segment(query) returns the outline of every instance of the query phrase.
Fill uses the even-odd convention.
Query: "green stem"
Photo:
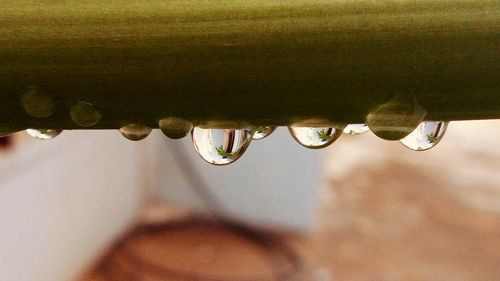
[[[60,1],[2,0],[0,7],[0,125],[15,128],[29,127],[71,129],[83,128],[72,122],[69,111],[77,101],[90,102],[103,116],[93,128],[117,128],[129,122],[140,122],[155,128],[159,119],[168,116],[182,117],[196,124],[210,121],[222,124],[244,122],[256,125],[287,125],[300,119],[315,118],[351,123],[361,123],[372,108],[396,95],[413,95],[427,111],[429,120],[450,120],[500,118],[500,1],[433,0],[425,1],[401,0],[394,1],[252,0],[212,0],[161,1],[149,0],[100,1]],[[20,95],[36,86],[57,101],[54,113],[47,118],[33,117],[26,113],[20,103]]]

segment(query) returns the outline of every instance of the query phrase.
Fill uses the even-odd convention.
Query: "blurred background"
[[[189,137],[176,141],[168,139],[155,130],[144,142],[129,142],[115,131],[66,131],[52,141],[38,141],[21,132],[0,141],[0,280],[18,281],[177,280],[234,280],[383,281],[446,280],[462,281],[497,280],[500,274],[500,120],[451,122],[445,136],[436,148],[423,152],[414,152],[395,142],[382,141],[369,132],[359,136],[344,135],[329,147],[319,150],[306,149],[295,142],[285,128],[280,128],[266,139],[252,142],[244,157],[229,166],[217,167],[207,164],[194,151]]]

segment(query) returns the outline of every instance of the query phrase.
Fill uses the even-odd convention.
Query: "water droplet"
[[[268,126],[259,126],[255,131],[252,137],[253,140],[260,140],[265,138],[271,134],[275,131],[276,127]]]
[[[135,141],[141,140],[145,138],[151,133],[152,129],[146,125],[133,123],[124,126],[119,129],[119,130],[124,137],[130,140]]]
[[[51,116],[54,112],[56,108],[56,102],[53,97],[41,90],[37,87],[32,87],[25,92],[21,94],[20,98],[21,104],[26,113],[34,117],[43,118]]]
[[[83,101],[79,101],[71,107],[70,111],[71,119],[77,124],[84,127],[90,127],[95,125],[102,119],[102,115],[91,103]]]
[[[315,149],[323,148],[331,144],[340,137],[342,133],[342,129],[331,128],[323,127],[295,127],[293,126],[288,128],[294,139],[300,144],[305,147]]]
[[[411,133],[400,141],[403,145],[413,150],[418,151],[422,151],[427,150],[437,145],[442,138],[448,126],[448,122],[440,121],[426,121],[420,123],[416,129]]]
[[[224,165],[229,164],[237,160],[246,150],[252,139],[252,131],[248,129],[240,129],[236,130],[232,129],[203,129],[196,126],[192,131],[192,138],[195,149],[202,158],[209,163],[216,165]]]
[[[193,129],[193,125],[191,121],[182,118],[174,117],[167,117],[159,120],[159,126],[164,135],[170,138],[175,139],[179,139],[184,137]]]
[[[54,138],[59,135],[62,131],[63,130],[47,129],[27,129],[26,132],[31,136],[38,139],[45,140],[49,140]]]
[[[386,140],[400,140],[412,132],[424,118],[427,113],[416,101],[413,97],[397,97],[392,100],[377,107],[368,114],[366,118],[366,122],[372,132],[379,137]]]
[[[367,132],[369,129],[368,125],[364,124],[349,124],[344,128],[343,132],[347,134],[355,135],[359,135]]]

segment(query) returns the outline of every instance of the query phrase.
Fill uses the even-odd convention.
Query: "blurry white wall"
[[[167,139],[158,132],[152,136],[154,156],[152,179],[152,185],[157,197],[168,202],[191,206],[203,210],[200,196],[193,192],[193,188],[208,188],[210,192],[214,194],[226,210],[225,214],[240,220],[272,227],[281,227],[306,232],[311,229],[319,199],[317,195],[321,184],[321,174],[323,159],[328,149],[318,150],[306,149],[294,141],[285,127],[281,127],[268,137],[262,140],[253,141],[243,156],[235,162],[226,166],[214,166],[205,162],[196,153],[193,147],[190,136],[176,141]],[[178,161],[183,161],[185,165],[180,165]]]
[[[66,131],[52,141],[23,140],[12,153],[2,155],[0,170],[0,281],[66,281],[73,280],[102,254],[112,241],[134,222],[143,197],[141,173],[142,156],[140,152],[143,145],[127,141],[116,132],[106,131]]]

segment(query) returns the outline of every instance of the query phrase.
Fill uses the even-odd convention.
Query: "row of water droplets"
[[[362,134],[370,130],[376,135],[383,139],[390,140],[398,140],[405,146],[413,150],[420,151],[432,148],[439,142],[446,130],[448,122],[440,121],[422,121],[427,113],[414,99],[402,98],[397,96],[390,101],[378,106],[371,111],[366,118],[366,124],[350,124],[346,126],[311,126],[303,122],[288,127],[292,136],[298,143],[307,148],[317,149],[332,145],[343,133],[354,135]],[[207,162],[216,165],[224,165],[229,164],[239,159],[246,150],[252,140],[259,140],[268,137],[277,127],[265,126],[243,129],[226,129],[194,127],[191,121],[176,117],[166,117],[159,121],[158,126],[167,137],[174,139],[184,138],[191,131],[193,145],[198,154]],[[50,117],[55,112],[56,103],[52,97],[35,87],[24,93],[21,97],[21,103],[26,112],[32,116],[39,118]],[[95,125],[101,120],[102,114],[88,101],[78,101],[70,107],[70,116],[74,123],[83,127],[90,127]],[[119,130],[123,136],[130,140],[137,141],[146,138],[153,129],[141,123],[131,123],[123,126]],[[54,138],[60,134],[63,130],[49,129],[28,129],[27,133],[36,138],[45,140]]]
[[[207,162],[216,165],[224,165],[229,164],[239,159],[246,150],[252,140],[260,140],[265,138],[271,134],[277,127],[265,126],[254,129],[208,129],[197,127],[192,128],[189,121],[183,119],[171,117],[166,120],[175,119],[174,123],[181,122],[187,127],[181,132],[180,128],[165,127],[161,127],[162,131],[169,137],[176,139],[181,138],[191,131],[193,145],[198,154]],[[293,138],[300,144],[305,147],[315,149],[323,148],[330,145],[341,136],[342,133],[354,135],[362,134],[370,130],[366,124],[349,124],[344,129],[323,127],[298,127],[290,126],[289,130]],[[405,146],[413,150],[420,151],[426,150],[435,146],[443,136],[447,126],[447,122],[434,122],[428,121],[419,123],[416,129],[399,141]],[[130,140],[137,141],[145,138],[151,133],[152,129],[144,125],[138,124],[130,124],[123,127],[119,130],[123,136]],[[45,140],[54,138],[61,133],[61,130],[50,130],[28,129],[27,133],[36,138]],[[193,129],[186,129],[189,127]]]

